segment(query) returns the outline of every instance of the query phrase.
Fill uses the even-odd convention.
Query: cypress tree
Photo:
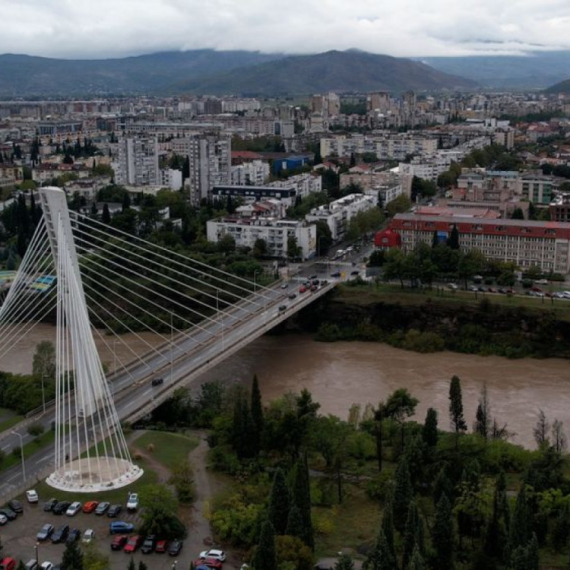
[[[374,414],[374,432],[376,444],[376,449],[378,464],[378,469],[380,473],[382,471],[383,463],[383,428],[384,410],[384,406],[383,402],[380,402],[378,407]]]
[[[334,570],[355,570],[354,562],[351,557],[347,554],[341,553],[336,563],[335,562]]]
[[[370,552],[363,566],[368,570],[397,570],[397,561],[393,556],[387,543],[386,538],[382,529],[380,529],[377,540],[373,548]]]
[[[513,517],[510,527],[509,538],[509,549],[512,554],[520,547],[525,548],[531,538],[531,514],[527,499],[525,485],[523,484],[517,496]]]
[[[416,547],[413,552],[408,569],[409,570],[426,570],[426,566],[422,555],[420,552],[419,548]]]
[[[311,514],[311,507],[310,484],[308,474],[308,468],[304,460],[300,460],[296,463],[293,490],[293,501],[298,508],[301,516],[302,524],[302,541],[314,551],[314,538]]]
[[[110,224],[111,218],[108,205],[106,202],[103,207],[102,218],[102,222],[107,225]]]
[[[436,248],[438,246],[439,242],[437,230],[435,230],[433,231],[432,240],[432,248]]]
[[[287,522],[286,535],[288,535],[303,539],[303,522],[301,514],[299,508],[293,503],[290,508]]]
[[[454,375],[451,380],[449,394],[449,409],[452,426],[456,435],[456,450],[458,447],[458,442],[459,434],[467,429],[467,426],[464,418],[461,386],[459,377]]]
[[[539,570],[540,565],[539,556],[539,546],[537,536],[533,533],[532,537],[527,547],[527,570]]]
[[[252,565],[255,570],[274,570],[277,568],[275,539],[275,531],[270,521],[265,521],[262,527],[258,546],[256,548],[252,561]]]
[[[407,569],[415,550],[418,550],[421,555],[424,551],[423,532],[423,526],[415,500],[410,502],[410,503],[403,540],[403,552],[402,565],[403,569]]]
[[[290,505],[289,492],[283,472],[279,467],[275,473],[269,502],[268,519],[272,524],[277,535],[282,535],[286,534]]]
[[[395,483],[392,507],[394,523],[394,527],[400,532],[404,532],[410,502],[413,497],[413,492],[406,454],[400,459],[395,476]]]
[[[428,448],[435,448],[437,444],[438,440],[438,420],[437,411],[430,407],[427,411],[426,418],[422,430],[422,439]]]
[[[508,540],[509,532],[510,512],[506,492],[506,481],[504,472],[501,471],[496,481],[493,502],[493,510],[491,520],[487,529],[485,544],[485,550],[486,554],[503,559],[505,547]]]
[[[255,427],[255,443],[258,449],[260,448],[260,443],[262,435],[264,422],[261,393],[259,387],[257,375],[254,375],[252,383],[251,394],[251,414],[253,423]]]
[[[139,560],[138,570],[148,570],[148,566],[141,560],[140,562]]]
[[[459,233],[457,228],[456,225],[454,225],[449,236],[447,240],[447,245],[452,249],[456,249],[456,250],[460,248],[459,237]]]
[[[83,561],[83,554],[79,548],[79,547],[75,541],[66,546],[63,554],[62,561],[62,567],[71,569],[76,570],[83,570],[84,566]]]
[[[396,556],[394,538],[393,511],[392,504],[388,503],[385,508],[383,515],[382,523],[381,527],[383,532],[386,539],[386,542],[394,559],[396,559]]]
[[[436,555],[436,567],[448,570],[453,569],[454,531],[452,517],[451,505],[446,495],[444,493],[437,504],[434,524],[432,530],[432,542]]]
[[[570,515],[568,505],[566,502],[560,511],[554,523],[552,531],[552,545],[555,551],[560,552],[565,546],[570,535]]]

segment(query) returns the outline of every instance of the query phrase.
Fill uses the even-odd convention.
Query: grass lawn
[[[31,442],[24,445],[24,458],[35,453],[48,445],[53,445],[55,437],[55,431],[49,430]],[[17,464],[21,464],[21,454],[19,453],[16,455],[10,452],[6,456],[4,460],[0,465],[0,471],[3,471]]]
[[[149,431],[135,440],[134,446],[146,452],[150,444],[154,444],[154,451],[152,451],[152,457],[170,470],[179,462],[183,459],[186,459],[189,453],[196,448],[199,442],[195,436],[167,432]]]
[[[18,423],[24,419],[24,416],[18,415],[12,410],[5,408],[0,408],[0,432],[5,431],[11,428]]]
[[[356,550],[362,544],[372,544],[377,534],[381,518],[381,513],[379,505],[368,499],[363,489],[350,485],[346,486],[347,495],[343,503],[330,508],[313,507],[313,523],[316,530],[322,530],[315,535],[315,557],[330,556],[336,556],[340,549],[350,548]]]
[[[344,286],[339,289],[339,299],[345,299],[356,305],[367,305],[371,303],[386,301],[391,303],[410,304],[423,304],[428,300],[435,304],[439,303],[449,305],[457,304],[466,305],[478,305],[484,298],[492,304],[510,307],[523,307],[540,311],[546,310],[553,311],[558,319],[570,321],[570,301],[561,299],[528,297],[521,295],[510,296],[499,294],[476,293],[462,290],[452,291],[445,289],[412,289],[408,287],[403,289],[398,285],[380,283],[367,285]]]

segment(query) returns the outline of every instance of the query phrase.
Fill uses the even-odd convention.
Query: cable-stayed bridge
[[[27,421],[50,427],[53,421],[56,425],[56,448],[28,458],[27,479],[50,470],[53,486],[86,490],[110,477],[114,485],[126,484],[136,477],[120,427],[120,421],[133,421],[145,415],[169,397],[179,387],[190,382],[270,329],[330,290],[333,283],[293,296],[298,291],[282,282],[267,287],[238,275],[239,266],[227,272],[222,258],[218,265],[211,265],[182,253],[145,240],[77,213],[68,211],[63,192],[58,189],[41,189],[41,197],[44,213],[17,274],[0,309],[0,370],[2,358],[41,321],[49,320],[56,324],[56,400],[48,405],[45,412]],[[122,354],[130,354],[131,358],[116,358],[116,370],[107,375],[96,351],[95,337],[112,352],[110,344],[123,344]],[[0,496],[19,481],[14,468],[0,475]],[[6,451],[19,444],[18,434],[0,434],[0,446]],[[138,339],[148,349],[145,355],[138,354],[123,338],[125,332]],[[141,331],[150,331],[159,343],[151,343]],[[26,425],[19,425],[12,430],[24,436]]]

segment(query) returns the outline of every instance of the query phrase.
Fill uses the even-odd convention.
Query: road
[[[121,421],[133,421],[144,416],[170,397],[177,388],[190,383],[198,378],[205,372],[272,328],[331,290],[336,284],[335,279],[313,292],[298,293],[297,278],[286,282],[286,288],[280,284],[265,290],[262,298],[258,295],[253,303],[250,297],[222,313],[219,317],[174,338],[173,346],[158,347],[142,361],[135,361],[127,371],[110,378],[110,386],[113,393],[117,412]],[[26,483],[31,484],[49,473],[53,460],[53,447],[49,446],[25,458],[26,480],[23,480],[21,464],[0,473],[0,500],[21,491]],[[11,429],[21,434],[24,444],[34,439],[24,430],[31,423],[41,423],[47,431],[54,420],[54,409],[50,406],[45,413],[27,420]],[[12,433],[4,433],[0,435],[0,447],[5,453],[20,445],[20,438]],[[163,384],[153,387],[150,381],[157,376],[163,377]],[[294,292],[295,298],[289,298]]]

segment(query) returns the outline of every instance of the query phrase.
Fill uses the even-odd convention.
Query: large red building
[[[552,271],[564,274],[570,272],[570,223],[554,222],[544,222],[521,220],[476,218],[459,216],[409,214],[396,214],[386,231],[392,231],[400,236],[401,247],[406,250],[412,250],[419,242],[433,243],[434,231],[441,242],[445,241],[455,225],[459,233],[460,248],[465,252],[476,248],[487,257],[513,263],[523,269],[536,265],[544,271]],[[392,237],[393,247],[398,247],[396,239]]]

